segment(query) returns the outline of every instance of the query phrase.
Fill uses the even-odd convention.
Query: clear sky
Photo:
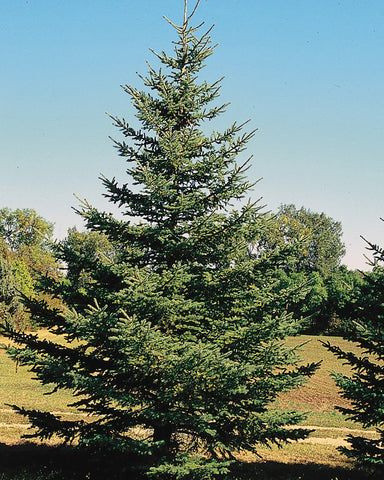
[[[384,142],[384,0],[202,0],[195,20],[215,25],[212,35],[213,42],[220,44],[208,62],[204,76],[212,80],[225,75],[220,100],[232,102],[220,122],[224,128],[233,122],[252,119],[248,127],[260,129],[247,148],[254,161],[248,175],[253,179],[263,178],[251,194],[254,199],[262,196],[267,209],[276,210],[281,203],[293,203],[330,216],[342,222],[347,253],[344,262],[351,268],[365,268],[365,246],[359,235],[384,246],[384,224],[379,218],[383,216]],[[63,238],[68,227],[82,224],[71,208],[79,204],[74,194],[105,210],[111,211],[98,178],[100,173],[126,181],[123,161],[116,153],[108,136],[120,137],[105,112],[131,119],[132,113],[128,97],[119,86],[125,84],[142,85],[135,72],[147,73],[146,60],[153,61],[149,48],[169,51],[175,34],[162,15],[178,23],[182,20],[183,0],[0,0],[0,164],[1,168],[0,207],[33,208],[45,218],[55,223],[55,236]]]

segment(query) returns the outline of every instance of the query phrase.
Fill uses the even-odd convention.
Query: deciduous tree
[[[2,303],[7,313],[7,320],[19,328],[30,327],[30,315],[23,307],[20,296],[47,298],[39,292],[39,283],[43,278],[50,277],[58,278],[59,272],[59,265],[52,254],[51,245],[53,225],[38,214],[32,209],[22,209],[12,210],[4,207],[0,212],[0,257],[11,273],[4,277],[4,281],[12,280],[12,307],[5,308],[6,303]]]
[[[276,248],[285,244],[291,244],[302,240],[302,249],[298,253],[296,261],[293,265],[289,265],[288,268],[294,271],[302,271],[307,273],[318,272],[324,278],[337,269],[345,253],[345,249],[342,240],[342,227],[340,222],[334,220],[324,213],[317,213],[303,207],[299,209],[292,204],[281,206],[276,214],[270,220],[271,225],[266,231],[262,239],[262,246],[267,249]]]
[[[0,235],[8,245],[10,249],[14,251],[18,249],[22,246],[42,246],[51,238],[53,231],[53,225],[37,214],[35,210],[31,209],[20,209],[12,210],[8,208],[2,208],[0,211]]]

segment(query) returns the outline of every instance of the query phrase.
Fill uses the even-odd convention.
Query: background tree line
[[[341,335],[348,327],[348,323],[351,317],[351,305],[359,295],[360,287],[364,281],[365,274],[355,270],[350,270],[341,262],[346,250],[342,241],[342,227],[340,222],[334,220],[324,213],[317,213],[303,207],[298,209],[293,204],[281,206],[276,214],[269,215],[266,219],[266,226],[261,236],[259,245],[262,250],[278,249],[288,245],[298,245],[295,256],[288,262],[284,264],[278,273],[277,289],[286,288],[289,284],[298,283],[304,287],[299,290],[297,295],[292,297],[287,309],[295,315],[304,318],[303,333],[320,334],[332,334]]]
[[[288,311],[303,319],[302,332],[314,334],[326,333],[340,335],[345,332],[354,313],[353,307],[359,296],[363,285],[371,274],[349,269],[341,263],[345,250],[342,241],[342,225],[323,213],[315,213],[303,207],[299,209],[291,204],[281,206],[276,213],[268,213],[263,216],[263,226],[256,243],[249,248],[260,252],[276,252],[290,249],[290,255],[285,258],[275,273],[275,293],[299,285],[285,306]],[[42,293],[48,283],[54,284],[60,277],[61,289],[68,285],[68,291],[78,302],[90,295],[95,282],[89,273],[100,259],[106,262],[118,253],[118,247],[110,242],[106,235],[92,231],[79,232],[76,228],[70,228],[65,239],[59,243],[53,241],[53,224],[47,221],[31,209],[16,209],[2,208],[0,212],[0,316],[21,328],[35,327],[21,300],[21,296],[51,300]]]

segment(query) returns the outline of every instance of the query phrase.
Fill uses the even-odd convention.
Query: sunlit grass
[[[280,448],[276,446],[259,448],[258,453],[261,457],[247,453],[241,454],[238,458],[243,461],[250,462],[271,461],[286,464],[298,463],[303,464],[309,464],[314,463],[320,465],[324,465],[336,467],[352,468],[352,462],[338,452],[336,446],[328,445],[320,445],[305,443],[294,443],[285,445]]]
[[[356,427],[356,423],[346,420],[334,407],[339,406],[346,407],[350,405],[348,401],[342,398],[335,384],[331,374],[333,370],[347,375],[351,373],[350,367],[344,364],[331,353],[321,344],[321,340],[326,341],[339,346],[343,349],[358,353],[359,349],[356,345],[339,337],[316,336],[303,335],[299,337],[288,338],[287,345],[292,346],[306,342],[301,349],[301,355],[303,363],[308,363],[322,361],[321,365],[314,375],[310,379],[306,385],[280,397],[278,404],[281,408],[293,408],[302,411],[310,412],[308,417],[311,421],[311,425],[335,426],[336,427],[347,426],[351,428]]]
[[[73,396],[68,392],[62,391],[49,395],[52,390],[53,385],[49,386],[44,386],[34,380],[34,374],[29,371],[27,367],[23,366],[17,366],[8,356],[4,350],[0,350],[0,409],[8,411],[10,407],[5,404],[14,404],[24,407],[28,409],[35,408],[46,411],[71,411],[75,412],[75,409],[67,406],[73,401]],[[8,412],[1,412],[0,417],[0,422],[4,421],[2,416],[8,414]]]

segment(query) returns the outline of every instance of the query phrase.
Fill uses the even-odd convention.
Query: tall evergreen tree
[[[372,439],[351,435],[347,438],[350,444],[349,448],[339,448],[348,457],[354,458],[358,463],[371,466],[383,472],[384,462],[384,338],[384,269],[382,265],[384,261],[384,250],[368,241],[368,249],[372,251],[374,256],[373,270],[365,275],[365,280],[360,287],[359,295],[351,307],[353,321],[344,337],[358,345],[362,349],[360,354],[343,350],[329,342],[324,343],[325,347],[351,367],[352,375],[342,375],[335,372],[334,377],[343,397],[349,400],[352,405],[348,408],[337,407],[343,414],[367,427],[375,427],[380,438]]]
[[[52,414],[15,407],[33,423],[37,436],[44,439],[56,434],[68,441],[75,439],[94,450],[133,453],[140,458],[145,472],[151,478],[210,479],[226,474],[235,452],[245,449],[256,452],[258,444],[271,444],[302,438],[308,433],[300,429],[285,429],[287,425],[298,423],[304,417],[296,412],[281,412],[269,407],[280,393],[301,385],[314,370],[316,365],[297,366],[297,352],[284,346],[283,337],[296,331],[296,322],[283,311],[290,291],[274,292],[275,274],[287,254],[281,249],[261,256],[253,249],[262,225],[258,206],[249,202],[238,210],[233,210],[233,202],[244,198],[251,186],[244,176],[249,161],[238,165],[234,162],[254,133],[242,134],[242,126],[235,123],[222,133],[207,134],[206,122],[215,119],[225,108],[214,103],[219,93],[219,83],[198,82],[198,74],[213,51],[208,33],[197,36],[198,27],[191,26],[185,0],[184,20],[181,26],[170,23],[178,33],[173,55],[155,54],[164,69],[150,68],[148,76],[142,79],[147,90],[141,91],[131,86],[122,87],[131,98],[142,128],[137,130],[123,119],[112,118],[126,139],[115,142],[118,152],[129,164],[130,183],[119,184],[115,179],[102,178],[108,199],[120,207],[126,219],[119,220],[84,203],[80,211],[89,230],[104,234],[114,247],[112,255],[95,255],[86,262],[80,249],[71,249],[68,242],[59,248],[59,257],[76,265],[76,255],[83,261],[83,273],[88,269],[87,282],[81,298],[71,292],[71,280],[67,278],[50,286],[50,291],[61,295],[68,305],[64,312],[35,301],[29,304],[36,320],[56,334],[65,336],[66,344],[41,340],[34,334],[8,333],[20,346],[9,353],[20,362],[31,366],[42,383],[73,390],[75,396],[74,405],[81,411],[93,415],[87,420],[65,421]]]

